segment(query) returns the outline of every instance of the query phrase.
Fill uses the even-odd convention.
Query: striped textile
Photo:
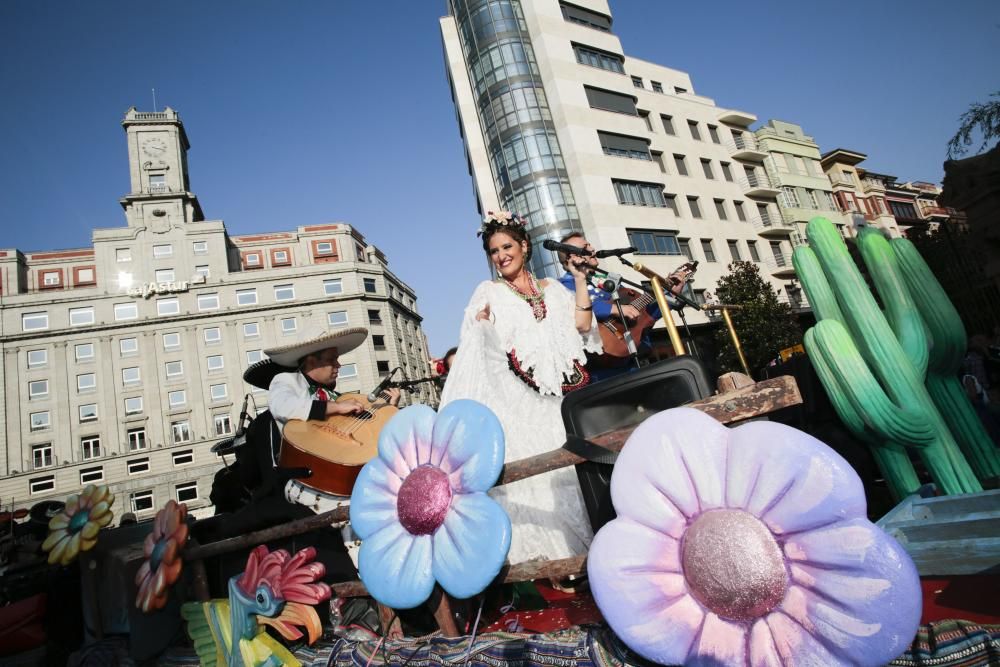
[[[906,667],[915,666],[929,666],[966,667],[985,665],[1000,665],[1000,625],[982,625],[960,620],[946,620],[921,626],[909,650],[890,664],[894,666]]]

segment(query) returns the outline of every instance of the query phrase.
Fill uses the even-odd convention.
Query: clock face
[[[166,151],[167,147],[165,142],[159,138],[152,138],[144,142],[142,146],[143,152],[149,156],[154,157],[158,157]]]

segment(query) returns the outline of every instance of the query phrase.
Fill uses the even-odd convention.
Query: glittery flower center
[[[443,523],[451,504],[452,490],[447,475],[438,468],[428,465],[423,465],[413,470],[401,485],[397,499],[397,510],[400,522],[407,531],[415,535],[431,534]]]
[[[767,613],[783,599],[787,586],[788,576],[781,550],[770,530],[757,518],[742,510],[721,509],[708,511],[697,518],[686,531],[683,540],[681,556],[685,579],[693,596],[707,608],[724,618],[737,621],[750,621]]]
[[[74,514],[69,523],[68,528],[68,532],[71,534],[75,534],[84,528],[89,520],[89,512],[82,510]]]

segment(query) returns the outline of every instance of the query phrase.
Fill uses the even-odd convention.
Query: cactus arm
[[[824,361],[836,379],[836,385],[841,388],[854,409],[868,427],[882,438],[918,447],[925,446],[934,441],[937,435],[931,421],[915,406],[898,407],[888,396],[857,349],[849,333],[840,323],[828,320],[819,323],[809,331],[813,334],[813,348],[822,351]]]
[[[1000,479],[1000,453],[971,403],[957,375],[930,373],[927,379],[927,389],[949,427],[962,451],[976,475],[982,481]]]
[[[807,298],[818,321],[830,319],[843,323],[845,321],[834,293],[814,251],[806,246],[798,246],[793,253],[793,265],[806,293]]]
[[[929,349],[928,338],[926,326],[897,265],[896,257],[888,242],[882,234],[870,228],[861,229],[858,244],[864,261],[871,275],[885,308],[885,316],[905,354],[910,359],[919,377],[924,377],[928,367]]]

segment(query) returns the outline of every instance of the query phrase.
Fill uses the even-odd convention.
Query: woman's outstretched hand
[[[490,319],[491,313],[489,304],[487,304],[482,310],[477,313],[476,319],[481,321]]]

